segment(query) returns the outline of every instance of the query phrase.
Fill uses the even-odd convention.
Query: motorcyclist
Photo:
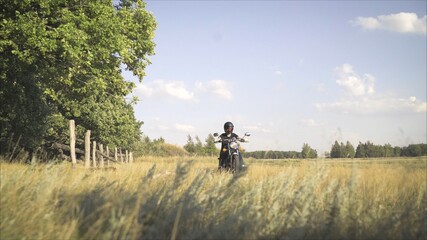
[[[224,167],[226,160],[228,156],[228,149],[226,149],[227,143],[223,140],[229,140],[235,138],[239,140],[240,141],[244,142],[245,140],[239,137],[237,134],[233,133],[234,127],[233,123],[229,122],[226,122],[224,125],[224,133],[223,133],[218,137],[220,138],[222,143],[221,146],[220,155],[218,159],[219,160],[219,164],[218,168]],[[240,156],[241,163],[244,165],[242,156]]]

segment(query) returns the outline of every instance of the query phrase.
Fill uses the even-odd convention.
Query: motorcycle
[[[243,170],[244,165],[243,164],[243,159],[239,149],[240,149],[240,145],[239,142],[246,142],[248,141],[244,138],[251,136],[250,135],[249,133],[245,133],[243,138],[239,138],[223,139],[220,138],[218,133],[214,133],[213,136],[217,138],[214,143],[223,143],[224,148],[220,150],[227,153],[227,157],[221,163],[219,169],[220,171],[223,170],[229,171],[233,173],[235,173]]]

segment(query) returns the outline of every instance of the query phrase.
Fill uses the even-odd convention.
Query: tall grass
[[[420,167],[408,167],[406,163],[383,164],[374,162],[370,164],[331,164],[319,161],[299,161],[274,165],[257,162],[250,163],[247,171],[238,175],[220,174],[215,171],[216,161],[212,158],[148,158],[138,159],[131,165],[118,165],[116,171],[86,170],[81,167],[73,170],[68,163],[60,164],[30,166],[17,164],[1,164],[0,195],[0,239],[7,239],[426,239],[427,212],[425,159],[420,159]]]

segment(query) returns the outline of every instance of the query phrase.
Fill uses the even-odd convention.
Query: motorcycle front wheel
[[[238,155],[233,155],[232,158],[232,171],[235,173],[239,171],[240,169],[240,159]]]

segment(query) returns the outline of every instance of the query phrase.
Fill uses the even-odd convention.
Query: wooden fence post
[[[96,160],[96,141],[93,141],[92,152],[93,167],[95,168],[97,167]]]
[[[107,167],[110,167],[110,163],[109,158],[110,157],[109,152],[109,148],[110,147],[106,146],[106,150],[107,160]]]
[[[121,147],[119,150],[121,163],[123,163],[123,157]]]
[[[89,130],[87,130],[85,134],[85,168],[90,168],[90,137],[91,131]]]
[[[100,144],[99,147],[100,152],[99,156],[100,162],[100,168],[104,168],[104,164],[103,149],[103,144]]]
[[[125,159],[126,163],[129,163],[129,159],[128,150],[126,150],[125,153]]]
[[[37,164],[37,152],[39,151],[40,147],[38,148],[34,151],[32,152],[31,157],[31,165],[33,165]]]
[[[115,152],[114,159],[115,157],[115,162],[118,162],[118,158],[117,154],[118,156],[117,147],[115,147]]]
[[[70,120],[69,122],[70,134],[70,151],[72,163],[75,168],[77,162],[76,161],[75,142],[76,144],[75,126],[75,122],[74,120]]]
[[[131,151],[129,154],[129,159],[130,163],[133,163],[133,154]]]

